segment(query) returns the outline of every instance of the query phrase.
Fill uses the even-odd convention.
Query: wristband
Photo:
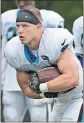
[[[48,87],[47,82],[45,83],[40,84],[39,88],[41,92],[48,92]]]

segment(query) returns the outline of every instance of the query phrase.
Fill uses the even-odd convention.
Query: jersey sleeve
[[[74,21],[72,31],[73,31],[74,39],[76,45],[81,45],[83,32],[83,17],[80,17]]]
[[[66,29],[64,29],[60,28],[62,29],[57,29],[56,34],[57,32],[57,35],[54,33],[53,32],[52,39],[50,47],[48,43],[49,53],[49,54],[51,61],[54,61],[56,63],[59,59],[60,55],[68,48],[71,52],[76,53],[74,52],[73,43],[74,38],[73,35]]]
[[[19,63],[17,59],[17,52],[15,47],[13,43],[14,43],[14,39],[13,37],[10,41],[10,42],[7,43],[4,49],[4,56],[9,65],[16,69],[18,69],[19,65]],[[13,48],[12,49],[12,47],[13,47]],[[15,51],[16,51],[16,52],[15,53]]]
[[[66,49],[68,49],[72,52],[75,53],[74,50],[73,45],[74,37],[66,28],[63,32],[62,36],[63,36],[59,42],[60,42],[58,52],[58,60],[60,56]]]

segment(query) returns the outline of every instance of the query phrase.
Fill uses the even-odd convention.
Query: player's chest
[[[50,57],[50,56],[47,52],[43,51],[44,52],[39,52],[38,55],[38,63],[36,62],[31,63],[26,57],[24,53],[23,52],[23,56],[21,53],[21,57],[18,57],[19,63],[19,68],[18,69],[25,71],[30,71],[28,70],[37,71],[45,67],[51,66],[51,64],[52,66],[51,61],[54,62],[54,60],[50,59],[53,57]]]
[[[23,51],[22,50],[21,54],[18,54],[19,66],[18,70],[19,69],[25,71],[30,71],[28,70],[37,71],[43,68],[50,66],[52,66],[52,64],[56,63],[56,58],[54,54],[53,56],[54,52],[53,54],[47,50],[43,47],[42,47],[40,48],[39,49],[37,57],[38,55],[38,62],[35,62],[31,63],[27,58],[24,52],[24,48]]]
[[[30,71],[28,70],[37,71],[45,67],[50,66],[51,66],[50,60],[49,60],[48,56],[44,55],[40,56],[39,55],[39,59],[38,63],[33,62],[35,63],[30,63],[26,57],[24,57],[24,58],[21,63],[21,59],[18,60],[20,60],[20,64],[19,69],[25,71]]]

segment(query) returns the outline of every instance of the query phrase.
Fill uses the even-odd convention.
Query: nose
[[[18,33],[21,34],[23,33],[23,29],[22,26],[19,26],[18,29]]]

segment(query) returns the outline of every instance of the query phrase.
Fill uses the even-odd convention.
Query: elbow
[[[28,96],[28,94],[26,90],[27,89],[24,89],[22,90],[25,96]]]
[[[78,86],[79,85],[79,81],[77,80],[78,81],[73,81],[72,83],[72,87]]]
[[[71,86],[74,87],[79,85],[79,81],[78,77],[72,77],[71,82]]]

